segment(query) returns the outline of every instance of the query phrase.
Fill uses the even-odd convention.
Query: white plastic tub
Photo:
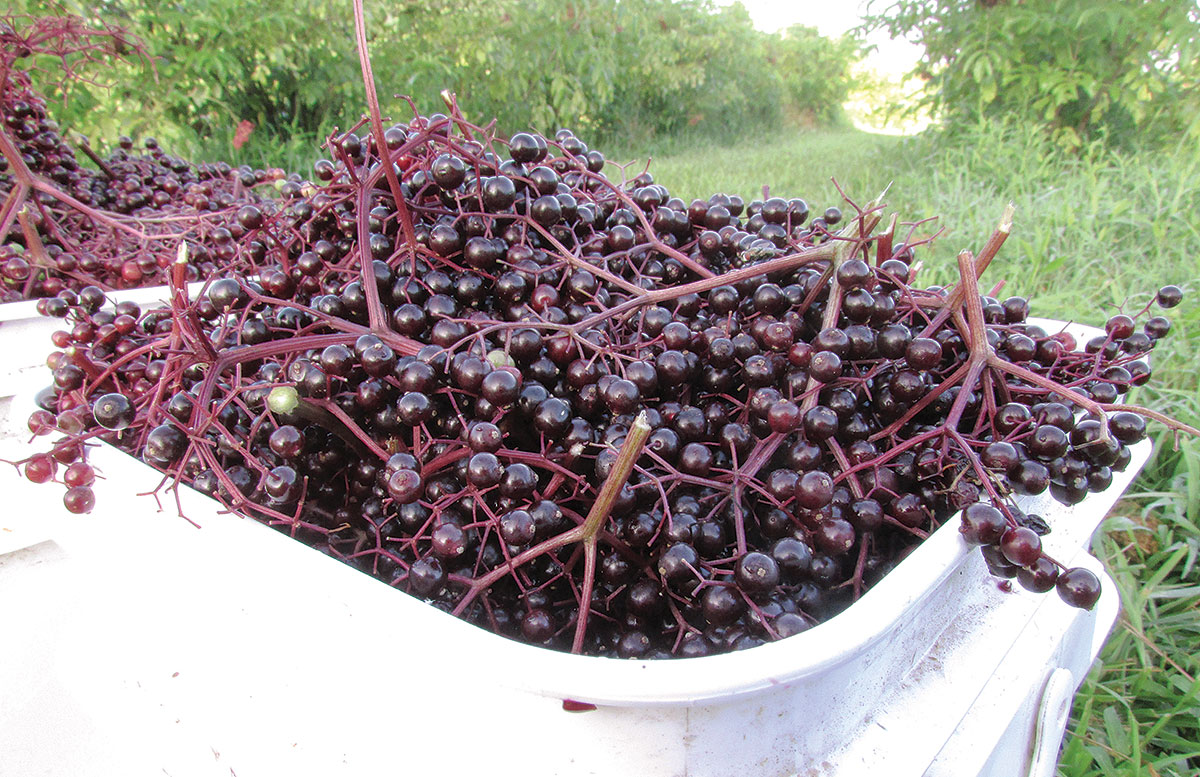
[[[91,725],[91,737],[120,753],[131,747],[171,774],[299,775],[412,774],[452,764],[454,773],[521,768],[529,774],[720,775],[854,774],[837,755],[842,747],[862,737],[863,723],[902,685],[952,623],[961,631],[997,622],[1005,626],[979,643],[998,651],[1017,637],[1010,603],[1030,595],[1003,593],[949,523],[845,613],[804,634],[741,653],[660,663],[569,656],[505,640],[446,615],[252,521],[218,513],[210,499],[184,492],[182,507],[203,529],[146,508],[145,498],[122,495],[155,487],[158,476],[125,455],[108,450],[95,458],[108,480],[97,485],[97,511],[86,517],[65,516],[57,508],[58,488],[9,481],[4,487],[17,522],[51,527],[53,556],[67,556],[72,584],[58,589],[51,628],[16,640],[55,673],[54,686]],[[49,752],[27,745],[29,725],[65,703],[39,692],[0,731],[0,750],[39,762]],[[1133,474],[1130,468],[1107,495],[1047,517],[1086,536]],[[969,697],[988,675],[962,674],[953,687]],[[595,703],[594,712],[565,713],[563,699]],[[197,757],[205,744],[221,754],[220,762]],[[21,622],[2,610],[11,636]],[[109,773],[85,770],[56,772],[77,775]],[[938,717],[942,709],[908,713]],[[1111,588],[1104,607],[1116,607]]]
[[[59,487],[30,485],[8,473],[4,488],[10,506],[0,529],[53,539],[37,546],[62,556],[75,583],[53,603],[60,632],[32,652],[52,656],[60,697],[35,694],[0,731],[0,750],[37,765],[46,756],[25,722],[65,705],[85,713],[84,733],[109,750],[128,754],[127,746],[168,774],[309,775],[410,774],[428,771],[590,775],[731,775],[857,774],[837,753],[863,736],[863,725],[907,680],[951,625],[968,633],[1031,597],[1001,591],[950,520],[847,611],[810,631],[744,652],[696,659],[650,662],[571,656],[513,642],[459,621],[255,522],[220,512],[219,504],[183,488],[179,505],[200,530],[175,516],[174,496],[162,493],[163,513],[145,493],[158,486],[160,475],[114,449],[101,449],[93,462],[106,479],[97,483],[97,508],[87,517],[64,514]],[[1043,546],[1060,560],[1072,559],[1147,459],[1151,445],[1144,441],[1109,490],[1073,507],[1058,505],[1047,495],[1028,502],[1055,527]],[[97,770],[96,755],[58,773],[77,775],[117,773]],[[978,644],[1009,645],[1019,632],[1001,629]],[[596,705],[590,712],[565,712],[564,699]],[[964,677],[982,690],[987,676]]]
[[[919,775],[927,777],[1052,777],[1073,696],[1113,628],[1120,605],[1115,585],[1097,560],[1082,550],[1063,562],[1092,570],[1102,582],[1102,596],[1091,612],[1070,608],[1055,596],[1034,595],[1019,589],[1003,594],[984,588],[971,593],[972,603],[1000,599],[993,607],[967,607],[948,626],[914,670],[884,699],[843,747],[830,755],[831,772],[840,775]]]

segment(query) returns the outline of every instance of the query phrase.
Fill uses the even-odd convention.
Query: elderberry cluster
[[[18,49],[29,50],[28,38],[35,37],[47,51],[81,33],[69,24],[57,35],[43,30],[55,20],[40,20],[25,34],[0,24],[0,205],[0,302],[53,297],[66,288],[77,291],[92,284],[106,290],[163,284],[181,238],[193,242],[191,279],[213,275],[237,262],[252,273],[253,252],[235,256],[227,248],[244,230],[237,216],[242,208],[270,211],[274,203],[253,190],[257,185],[283,177],[282,172],[233,168],[225,162],[195,164],[165,152],[153,138],[146,138],[140,153],[128,136],[119,138],[115,149],[104,158],[93,151],[84,137],[75,145],[64,138],[59,124],[48,115],[45,98],[32,88],[28,70],[21,69]],[[79,151],[91,159],[81,161]]]
[[[1001,229],[952,289],[918,287],[912,264],[919,241],[879,231],[879,204],[811,219],[806,202],[772,197],[750,203],[724,194],[685,203],[643,172],[626,180],[606,177],[604,157],[565,129],[552,138],[522,132],[504,141],[456,116],[436,114],[369,134],[335,136],[313,171],[318,184],[288,186],[277,208],[239,214],[239,229],[205,248],[255,256],[256,275],[232,273],[188,297],[184,262],[175,266],[171,306],[142,310],[126,302],[107,310],[98,288],[60,292],[45,308],[69,323],[54,339],[53,379],[29,425],[36,434],[63,433],[53,449],[24,463],[28,478],[45,482],[65,463],[68,510],[92,508],[85,441],[97,437],[140,457],[166,474],[398,588],[500,634],[563,650],[618,657],[698,656],[746,648],[803,631],[847,606],[939,525],[961,510],[963,536],[981,546],[993,571],[1086,608],[1100,591],[1091,572],[1064,569],[1040,550],[1046,522],[1015,507],[1012,496],[1046,492],[1068,503],[1105,488],[1145,431],[1143,409],[1113,404],[1151,374],[1143,355],[1170,329],[1164,318],[1119,314],[1081,350],[1069,335],[1028,324],[1026,299],[981,297],[975,277],[1003,241]],[[1163,308],[1179,303],[1179,290],[1169,286],[1157,295]]]

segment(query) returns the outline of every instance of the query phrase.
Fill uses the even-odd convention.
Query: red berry
[[[1024,567],[1034,564],[1041,555],[1041,539],[1033,530],[1026,527],[1010,527],[1003,534],[1000,545],[1001,550],[1005,558],[1013,564]]]
[[[93,490],[87,486],[77,486],[67,490],[64,496],[64,504],[67,510],[75,514],[84,514],[88,513],[93,509],[95,502],[95,496]]]
[[[25,465],[25,475],[31,481],[37,483],[44,483],[53,478],[57,467],[56,463],[53,458],[46,454],[35,454]]]
[[[64,474],[63,480],[66,485],[70,487],[83,486],[88,486],[95,482],[95,473],[93,467],[83,462],[75,462],[68,466]]]

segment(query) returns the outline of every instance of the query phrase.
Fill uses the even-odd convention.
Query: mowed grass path
[[[927,283],[951,282],[954,256],[962,249],[978,250],[993,230],[1007,202],[1017,205],[1013,233],[984,278],[984,287],[1005,279],[1004,293],[1030,297],[1034,314],[1098,325],[1119,308],[1139,310],[1159,286],[1174,282],[1190,292],[1182,305],[1168,313],[1175,327],[1154,355],[1156,388],[1136,391],[1133,397],[1197,426],[1200,415],[1200,150],[1184,147],[1151,153],[1096,153],[1082,158],[1059,155],[1029,134],[988,129],[957,145],[938,148],[924,141],[866,134],[853,130],[800,133],[727,143],[667,144],[609,155],[612,161],[631,161],[630,176],[641,170],[649,156],[654,179],[685,200],[721,192],[761,199],[765,184],[772,195],[805,198],[814,212],[833,204],[846,208],[832,178],[858,203],[866,203],[890,185],[886,201],[902,221],[917,222],[937,215],[939,221],[919,227],[919,234],[945,229],[938,241],[920,253]],[[1093,545],[1122,590],[1123,612],[1117,628],[1077,698],[1059,773],[1068,777],[1099,775],[1197,775],[1200,771],[1200,503],[1200,443],[1186,439],[1178,449],[1160,429],[1155,458],[1105,524]]]

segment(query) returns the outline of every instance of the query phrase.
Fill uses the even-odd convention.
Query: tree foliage
[[[850,66],[862,57],[863,47],[854,37],[846,36],[832,40],[821,36],[815,28],[799,25],[794,25],[768,40],[768,64],[782,78],[788,115],[807,122],[825,124],[834,123],[842,119],[842,105],[856,85]]]
[[[495,118],[502,132],[570,126],[594,136],[635,140],[690,129],[709,134],[741,130],[750,125],[778,125],[783,116],[834,120],[850,86],[848,70],[860,50],[852,41],[830,41],[810,29],[796,27],[776,36],[756,31],[742,5],[718,5],[712,0],[395,0],[367,3],[367,32],[384,110],[403,117],[410,111],[399,95],[411,96],[425,113],[440,109],[442,90],[454,91],[465,114],[482,122]],[[109,137],[117,129],[171,134],[155,125],[166,122],[198,137],[228,138],[240,122],[253,122],[257,137],[285,138],[322,133],[357,122],[363,105],[361,75],[354,45],[351,6],[342,0],[173,0],[56,0],[58,11],[123,25],[146,42],[152,64],[116,62],[98,77],[111,89],[76,84],[61,115],[65,123]]]
[[[999,117],[1014,118],[1044,124],[1059,145],[1073,149],[1096,139],[1119,144],[1136,137],[1200,130],[1196,117],[1200,52],[1200,7],[1192,0],[898,0],[881,9],[874,3],[863,29],[883,29],[921,44],[926,52],[916,74],[928,81],[927,107],[954,127]]]

